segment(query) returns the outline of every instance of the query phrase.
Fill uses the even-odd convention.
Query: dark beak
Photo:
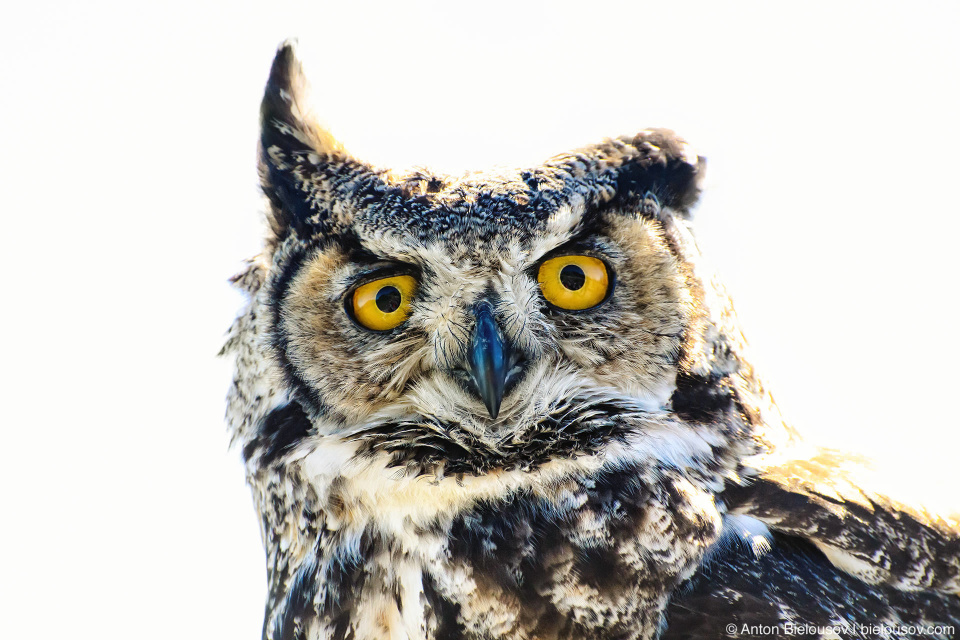
[[[482,300],[475,309],[476,323],[467,356],[469,374],[491,417],[495,419],[498,415],[506,384],[507,376],[512,366],[510,345],[503,339],[502,334],[493,316],[491,304]]]

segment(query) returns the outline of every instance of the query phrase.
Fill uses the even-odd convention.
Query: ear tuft
[[[273,62],[261,106],[261,144],[266,151],[275,146],[284,152],[305,151],[326,155],[342,152],[343,148],[328,132],[319,125],[312,113],[309,86],[295,50],[295,41],[287,40],[279,47]]]
[[[648,129],[633,137],[621,139],[635,149],[637,154],[631,161],[625,164],[618,178],[618,190],[623,198],[640,197],[641,201],[648,201],[650,196],[654,196],[658,211],[661,204],[672,209],[685,217],[689,217],[691,209],[699,199],[706,167],[706,159],[697,155],[687,143],[672,131],[665,129]]]
[[[280,46],[275,56],[261,105],[261,124],[259,163],[262,190],[270,202],[268,217],[273,237],[268,239],[268,245],[275,246],[292,231],[302,238],[341,233],[350,224],[359,196],[382,185],[379,175],[367,165],[353,159],[343,148],[318,122],[312,113],[308,85],[292,41],[287,41]]]
[[[668,208],[680,216],[687,217],[699,198],[706,161],[694,153],[683,139],[667,129],[648,129],[636,135],[616,138],[555,157],[546,163],[544,169],[555,178],[560,177],[567,183],[567,187],[584,195],[591,206],[612,207],[650,217],[658,217],[662,208]]]

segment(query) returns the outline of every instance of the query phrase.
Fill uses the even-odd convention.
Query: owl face
[[[671,398],[687,329],[695,319],[695,301],[673,239],[662,221],[684,210],[695,196],[700,161],[669,133],[652,131],[559,157],[535,170],[452,178],[419,172],[397,175],[374,169],[351,157],[307,116],[303,82],[296,61],[280,52],[264,98],[261,172],[272,215],[272,262],[262,296],[272,354],[284,372],[291,391],[320,435],[337,434],[420,472],[481,472],[500,467],[529,467],[558,447],[587,448],[615,428],[616,417],[663,408]]]

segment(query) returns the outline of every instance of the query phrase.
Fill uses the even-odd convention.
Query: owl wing
[[[675,592],[666,611],[664,631],[660,640],[701,640],[798,637],[807,638],[953,638],[960,627],[960,599],[954,595],[923,591],[905,591],[886,585],[870,585],[836,568],[810,543],[799,538],[774,533],[767,552],[758,553],[748,545],[729,539],[712,554],[695,575]]]
[[[752,481],[728,487],[723,496],[730,513],[754,517],[772,530],[807,540],[818,548],[834,566],[868,584],[885,585],[907,591],[920,590],[960,594],[960,517],[943,515],[893,499],[879,489],[879,480],[866,459],[833,450],[802,447],[809,455],[788,458],[780,454],[771,458],[771,463],[757,464]]]
[[[752,467],[752,480],[734,483],[722,493],[729,513],[723,537],[708,555],[695,575],[675,592],[667,611],[664,640],[769,637],[820,637],[824,627],[834,627],[834,637],[953,638],[960,625],[960,525],[956,517],[944,517],[893,499],[871,485],[871,470],[865,459],[831,450],[802,447],[811,455],[784,457],[782,453]],[[764,527],[756,526],[746,536],[740,523],[760,521],[771,534],[763,538]],[[889,625],[903,626],[891,636]],[[820,630],[802,629],[797,625],[810,625]]]

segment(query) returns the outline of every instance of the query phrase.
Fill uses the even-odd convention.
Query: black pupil
[[[401,304],[402,298],[401,294],[397,288],[393,286],[384,286],[376,293],[376,304],[379,310],[385,313],[391,313],[397,310]]]
[[[579,266],[573,265],[567,265],[561,269],[559,277],[561,284],[567,289],[573,291],[579,290],[584,286],[585,280],[585,275],[583,271]]]

